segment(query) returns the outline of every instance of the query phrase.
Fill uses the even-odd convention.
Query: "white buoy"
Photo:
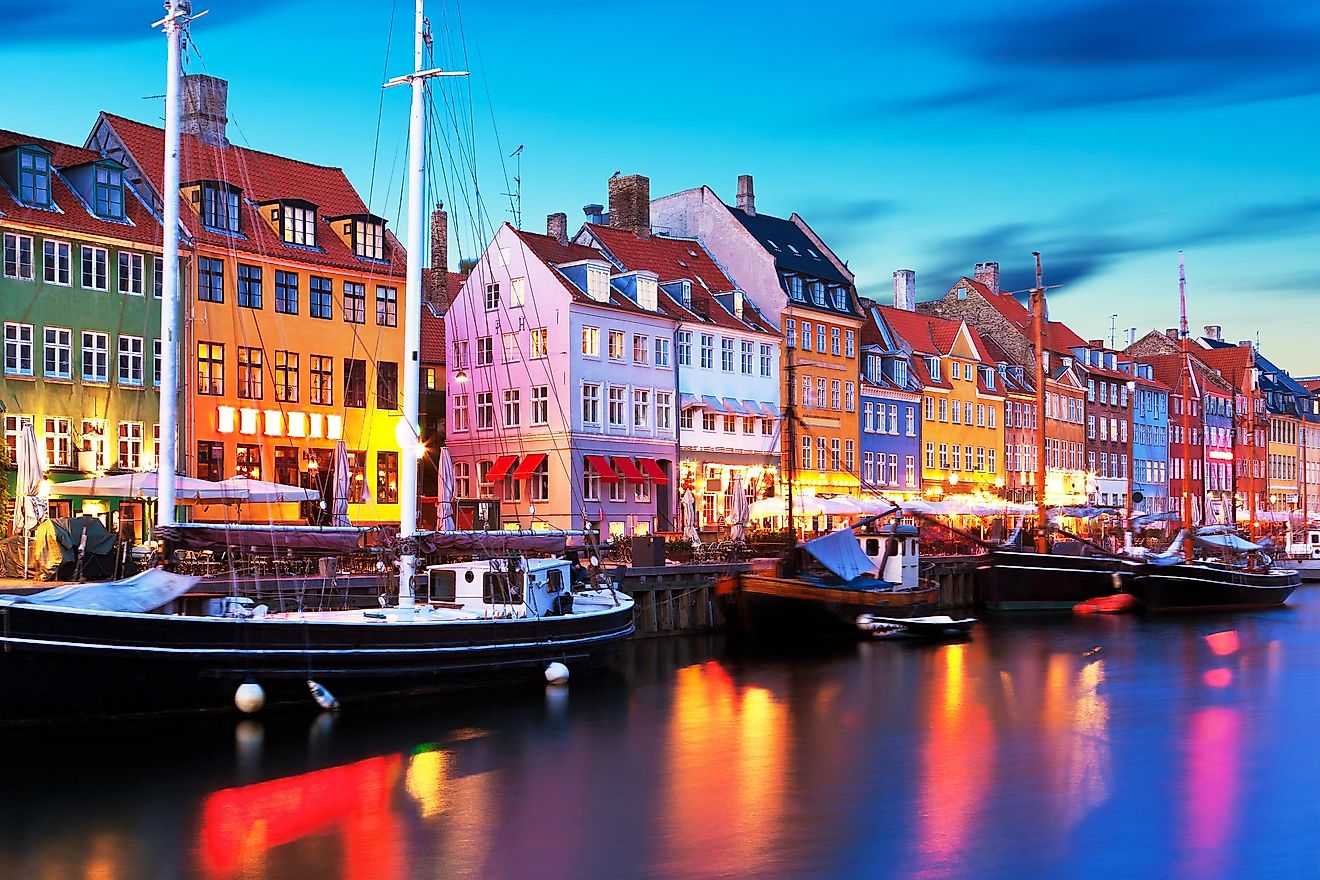
[[[552,662],[545,668],[545,677],[548,683],[556,685],[566,684],[569,680],[570,672],[568,668],[565,664],[558,662]]]
[[[245,714],[251,714],[257,712],[264,706],[265,698],[264,690],[256,681],[249,680],[242,683],[236,690],[234,699],[236,707]]]
[[[336,698],[324,687],[315,681],[309,679],[307,682],[308,687],[314,701],[323,709],[330,711],[335,711],[339,709],[339,704]]]

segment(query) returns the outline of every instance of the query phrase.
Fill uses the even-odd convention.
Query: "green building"
[[[54,483],[106,473],[154,469],[158,447],[161,250],[161,222],[136,195],[121,163],[84,148],[0,130],[0,235],[3,241],[3,265],[0,271],[0,318],[3,322],[4,362],[0,386],[4,440],[12,455],[22,423],[30,421],[44,450],[49,479]],[[107,515],[107,525],[116,526],[120,515],[133,521],[139,539],[145,512],[139,502],[104,502],[51,498],[53,517],[84,511]],[[7,475],[12,492],[14,473]]]

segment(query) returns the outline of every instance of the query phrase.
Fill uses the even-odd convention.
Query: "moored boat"
[[[1041,554],[1029,550],[995,549],[978,561],[976,575],[980,606],[992,611],[1068,611],[1079,603],[1124,592],[1136,570],[1135,563],[1114,557],[1065,555],[1053,553]]]
[[[1282,606],[1301,583],[1299,572],[1283,569],[1250,570],[1222,563],[1200,560],[1170,565],[1145,564],[1140,566],[1126,589],[1147,609],[1151,611],[1242,610]]]

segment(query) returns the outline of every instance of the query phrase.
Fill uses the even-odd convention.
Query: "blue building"
[[[921,385],[909,369],[908,354],[869,307],[864,309],[865,321],[861,329],[860,426],[860,473],[861,489],[864,494],[883,494],[891,498],[915,497],[920,494],[922,474],[919,465],[921,420],[918,411],[921,398]]]
[[[1135,513],[1161,513],[1168,510],[1169,389],[1156,379],[1152,365],[1138,362],[1123,364],[1124,370],[1133,376],[1132,385],[1132,455],[1133,493],[1140,493],[1142,500],[1132,504]]]

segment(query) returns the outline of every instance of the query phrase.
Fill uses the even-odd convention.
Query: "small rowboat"
[[[948,639],[968,637],[977,621],[975,618],[955,619],[945,615],[905,618],[890,618],[864,614],[859,616],[857,624],[860,629],[878,636],[899,635],[929,639]]]

